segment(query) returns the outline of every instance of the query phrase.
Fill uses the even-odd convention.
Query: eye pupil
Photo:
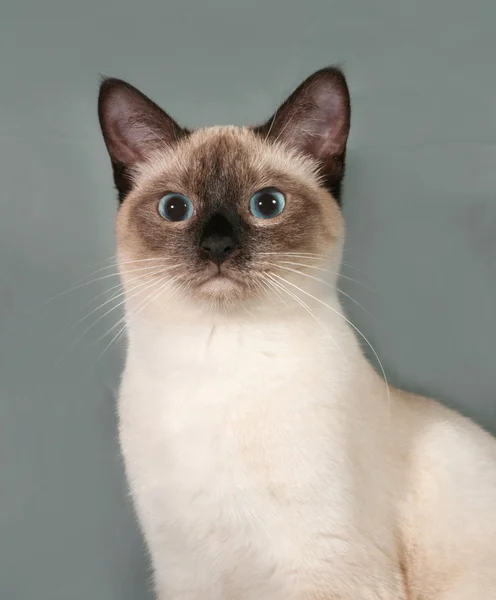
[[[165,206],[167,214],[171,220],[182,220],[187,212],[187,206],[185,201],[177,197],[175,197],[168,200]]]
[[[282,212],[285,206],[285,199],[283,193],[275,189],[266,189],[258,192],[252,197],[250,204],[250,210],[255,217],[262,219],[270,219],[275,217]]]
[[[161,216],[167,220],[175,222],[187,220],[192,216],[193,208],[191,201],[183,195],[170,193],[166,195],[160,200],[159,209]]]

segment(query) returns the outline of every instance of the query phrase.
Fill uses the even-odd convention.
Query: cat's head
[[[214,127],[187,131],[142,93],[123,81],[107,78],[101,85],[99,100],[99,119],[112,166],[120,203],[116,227],[119,264],[128,299],[135,298],[135,304],[165,306],[173,294],[176,300],[215,310],[230,311],[282,300],[284,287],[294,293],[293,286],[302,284],[302,274],[307,273],[306,284],[319,274],[325,257],[334,262],[334,269],[339,264],[343,231],[341,212],[339,206],[350,120],[350,98],[345,78],[339,69],[331,67],[316,72],[301,84],[264,125],[253,127]]]

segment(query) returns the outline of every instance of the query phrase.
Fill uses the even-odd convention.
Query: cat
[[[118,79],[103,79],[99,95],[99,118],[120,202],[116,222],[117,256],[126,298],[127,354],[119,398],[119,434],[125,468],[136,512],[151,558],[158,600],[496,600],[496,440],[477,425],[434,401],[392,388],[366,360],[354,326],[344,317],[335,286],[345,234],[340,205],[351,110],[348,84],[340,68],[327,67],[308,77],[263,125],[248,127],[226,126],[186,130],[136,88]]]

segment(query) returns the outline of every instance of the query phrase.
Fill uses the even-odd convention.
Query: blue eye
[[[181,194],[177,193],[169,193],[161,198],[158,209],[160,214],[164,219],[175,222],[184,221],[190,218],[193,214],[193,204],[188,198]]]
[[[264,188],[253,195],[250,201],[250,211],[255,218],[266,219],[270,219],[275,217],[283,211],[285,206],[285,198],[282,192],[274,188]]]

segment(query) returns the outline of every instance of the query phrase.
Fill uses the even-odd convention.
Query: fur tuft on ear
[[[305,80],[286,100],[266,123],[253,129],[270,140],[277,140],[315,159],[319,164],[326,186],[338,202],[340,201],[341,188],[345,167],[346,146],[349,132],[351,111],[349,90],[343,73],[338,67],[327,67],[316,72]]]
[[[112,78],[103,78],[100,88],[98,102],[98,112],[100,125],[107,149],[111,160],[116,188],[121,202],[131,189],[132,183],[131,173],[134,166],[138,163],[146,160],[153,151],[172,145],[189,132],[180,127],[173,119],[151,100],[131,85],[121,80]]]

